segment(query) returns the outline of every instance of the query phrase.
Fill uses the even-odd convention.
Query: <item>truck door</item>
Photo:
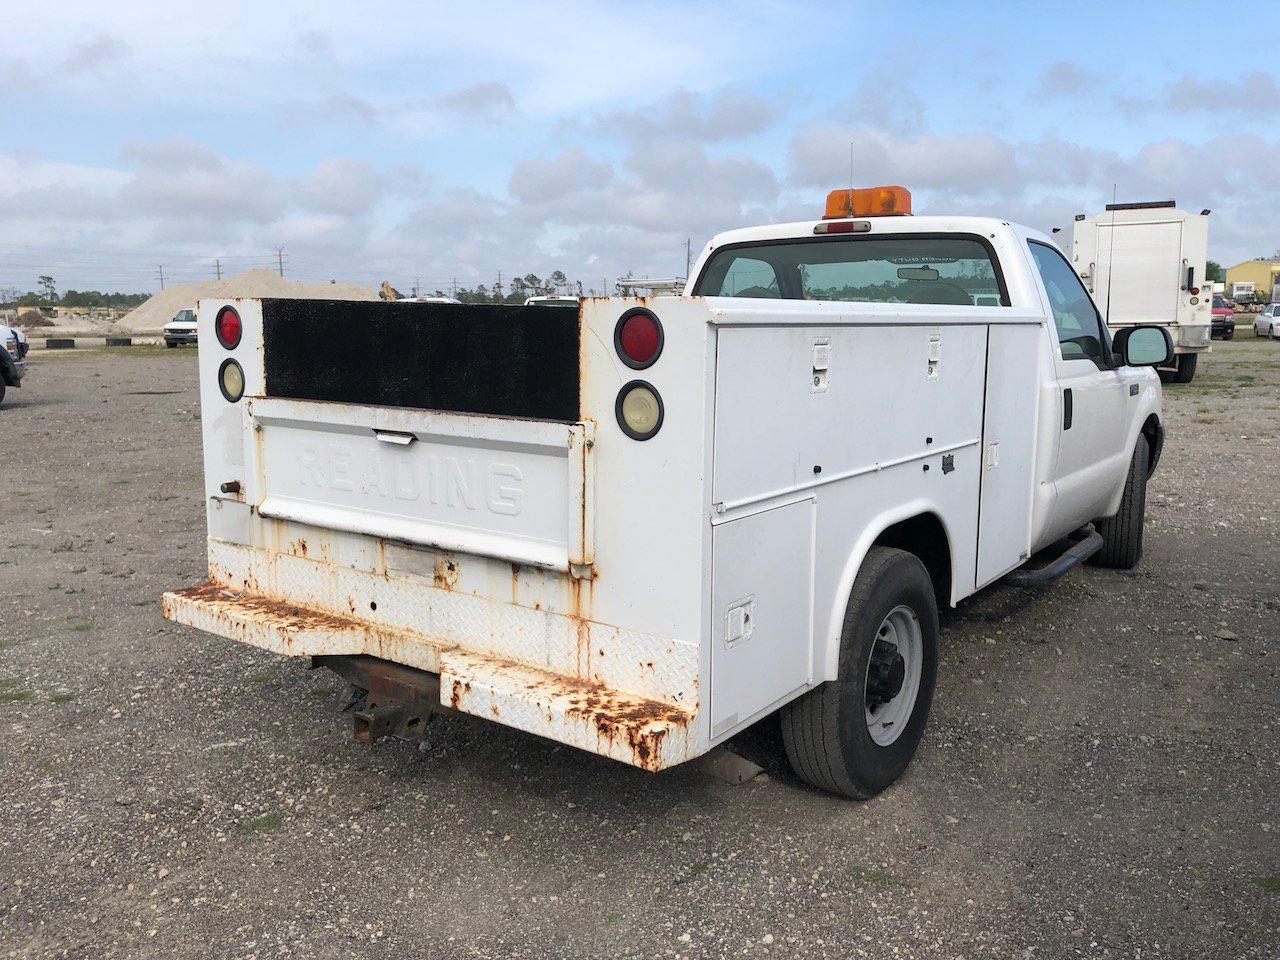
[[[1053,526],[1060,535],[1097,517],[1123,479],[1128,464],[1126,403],[1127,391],[1122,369],[1112,367],[1109,336],[1098,312],[1074,270],[1058,250],[1047,244],[1030,240],[1029,247],[1057,333],[1058,347],[1054,358],[1062,411],[1056,468],[1054,473],[1057,501]]]

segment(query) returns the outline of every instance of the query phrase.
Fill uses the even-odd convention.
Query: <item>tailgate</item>
[[[593,563],[591,424],[507,418],[268,397],[246,399],[255,440],[247,496],[262,516],[565,571]]]

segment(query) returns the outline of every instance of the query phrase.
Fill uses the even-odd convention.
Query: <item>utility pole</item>
[[[455,276],[452,280],[452,294],[451,294],[454,299],[457,299],[457,280]]]
[[[686,243],[686,269],[684,275],[686,279],[689,277],[689,273],[691,269],[691,238],[687,238]]]
[[[276,250],[278,262],[278,267],[279,275],[283,278],[284,274],[283,269],[283,247],[277,247]]]
[[[158,265],[158,274],[161,291],[165,288],[165,284],[163,270],[163,265]]]
[[[215,259],[216,278],[218,281],[222,281],[222,277],[220,259]]]

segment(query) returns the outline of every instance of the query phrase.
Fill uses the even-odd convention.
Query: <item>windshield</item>
[[[695,295],[810,300],[994,306],[1009,303],[990,251],[980,240],[960,237],[911,236],[801,240],[738,245],[720,250],[708,261],[694,291]]]
[[[1214,296],[1212,304],[1213,308],[1225,308],[1226,306],[1225,302],[1223,298],[1219,296]]]
[[[186,309],[180,311],[173,317],[172,322],[194,323],[196,318],[193,310]]]

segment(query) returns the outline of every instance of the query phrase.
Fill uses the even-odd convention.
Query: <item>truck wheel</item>
[[[0,403],[3,403],[4,398],[6,390],[6,384],[3,378],[0,378]]]
[[[1172,376],[1172,382],[1183,384],[1188,384],[1192,382],[1196,370],[1198,359],[1198,354],[1184,354],[1177,357],[1176,373]]]
[[[935,593],[928,571],[915,555],[896,549],[874,546],[868,553],[852,589],[842,629],[837,680],[826,682],[783,708],[780,721],[789,762],[800,777],[816,787],[857,799],[869,799],[885,789],[903,773],[921,740],[933,697],[937,663],[938,617]]]
[[[1115,516],[1094,522],[1104,541],[1102,548],[1092,557],[1090,562],[1101,567],[1116,569],[1131,569],[1137,565],[1142,555],[1148,456],[1148,441],[1141,435],[1135,445],[1119,509]]]

